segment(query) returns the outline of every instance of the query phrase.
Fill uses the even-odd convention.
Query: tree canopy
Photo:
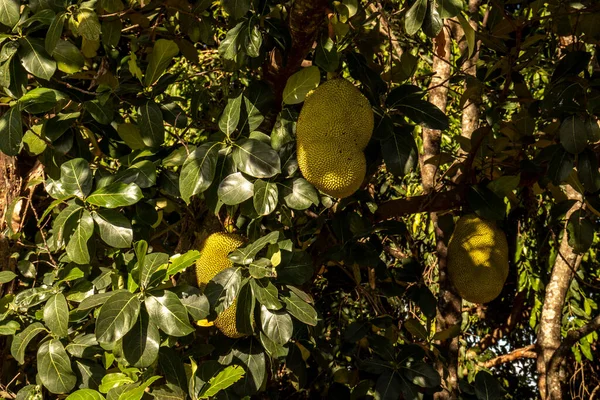
[[[585,0],[0,0],[0,377],[0,397],[8,399],[129,400],[281,398],[384,399],[590,399],[600,395],[598,331],[600,327],[600,240],[597,234],[600,221],[600,2]],[[364,151],[367,173],[357,192],[340,199],[318,190],[298,167],[296,127],[306,97],[320,85],[336,77],[347,80],[367,98],[375,116],[372,136]],[[509,274],[499,296],[484,305],[462,300],[448,274],[448,245],[459,217],[473,213],[507,236]],[[245,241],[228,255],[228,266],[199,288],[194,269],[207,237],[214,232],[235,233]],[[239,338],[227,337],[211,323],[232,306]],[[335,109],[335,100],[322,109],[323,116]],[[348,162],[331,156],[342,170]]]

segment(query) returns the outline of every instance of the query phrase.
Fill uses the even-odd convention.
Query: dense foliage
[[[8,196],[9,182],[0,183],[2,213],[0,328],[0,397],[24,400],[49,398],[88,399],[281,398],[425,398],[459,392],[462,399],[537,398],[536,344],[547,285],[563,244],[578,259],[558,321],[562,334],[588,325],[598,313],[600,279],[598,225],[600,221],[600,50],[600,6],[593,0],[488,0],[465,2],[461,0],[310,1],[248,0],[0,0],[0,151],[17,162],[18,195]],[[368,98],[376,115],[374,135],[366,149],[367,177],[356,194],[340,200],[318,192],[300,173],[296,156],[295,125],[306,94],[333,76],[348,79]],[[456,323],[443,326],[445,289],[440,278],[444,250],[457,218],[468,211],[495,222],[509,238],[510,275],[500,296],[484,306],[463,302]],[[588,332],[571,345],[561,370],[565,394],[588,399],[600,386],[597,333]],[[218,274],[201,292],[193,272],[202,240],[216,230],[240,233],[248,242],[228,256],[235,264]],[[206,323],[236,301],[236,327],[247,336],[231,340]],[[437,155],[425,159],[427,131],[441,131]],[[470,103],[475,105],[477,130],[466,136],[463,114]],[[436,86],[436,59],[449,64],[449,77]],[[430,101],[439,85],[447,88],[445,111]],[[420,173],[434,166],[436,179],[428,189]],[[523,356],[500,360],[498,356],[521,350]],[[457,366],[459,383],[448,380]]]

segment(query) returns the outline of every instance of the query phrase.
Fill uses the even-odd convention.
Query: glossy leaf
[[[152,148],[160,146],[164,141],[165,132],[162,112],[159,106],[154,101],[150,100],[143,105],[138,109],[139,115],[138,122],[142,139],[145,145]]]
[[[316,88],[320,82],[320,73],[318,67],[314,66],[304,68],[292,75],[287,82],[283,92],[283,102],[286,104],[297,104],[303,102],[310,91]]]
[[[49,56],[44,47],[44,43],[39,39],[35,39],[27,37],[19,38],[19,53],[21,61],[24,68],[33,75],[44,80],[50,80],[56,70],[56,62]]]
[[[169,335],[179,337],[188,335],[194,330],[190,324],[187,311],[177,296],[172,292],[164,290],[155,292],[146,297],[145,302],[146,307],[150,316],[150,320],[158,326],[161,330]]]
[[[51,339],[42,343],[38,349],[37,356],[38,372],[42,383],[51,393],[58,394],[67,393],[73,389],[76,383],[77,378],[72,369],[69,357],[60,341],[55,339]]]
[[[408,35],[413,35],[420,29],[424,22],[427,10],[428,0],[416,0],[408,11],[405,16],[405,30]]]
[[[91,214],[99,229],[100,238],[107,244],[110,246],[118,248],[127,248],[131,246],[133,238],[133,231],[130,221],[122,214],[114,210],[109,210],[101,209]]]
[[[145,73],[144,80],[145,86],[150,86],[159,78],[169,65],[174,57],[179,53],[179,49],[177,45],[174,41],[165,39],[158,39],[155,43],[151,54],[149,58],[148,66]]]
[[[74,262],[78,264],[89,264],[91,258],[89,252],[87,244],[89,239],[92,237],[94,230],[94,223],[91,214],[86,210],[82,210],[76,227],[68,242],[66,249],[69,258]]]
[[[112,343],[122,338],[133,326],[137,321],[138,315],[140,311],[140,302],[137,296],[129,292],[124,291],[115,293],[113,296],[109,297],[101,308],[96,321],[95,331],[96,337],[99,343]]]
[[[108,208],[115,208],[127,206],[137,203],[143,196],[140,188],[134,183],[125,184],[120,182],[115,183],[98,189],[92,193],[87,197],[86,202],[98,206]]]
[[[254,193],[254,184],[248,180],[239,172],[237,172],[228,176],[222,180],[218,187],[217,193],[219,198],[224,204],[231,205],[239,204],[252,197]]]
[[[21,116],[21,112],[17,106],[11,108],[0,117],[0,151],[9,156],[14,156],[19,153],[23,136],[23,129]]]
[[[263,216],[272,213],[275,209],[278,203],[278,190],[276,184],[258,179],[254,184],[254,193],[253,202],[255,209],[258,214]]]
[[[272,311],[268,309],[263,305],[261,308],[261,326],[263,331],[269,339],[278,344],[283,345],[287,343],[292,336],[293,330],[293,324],[291,316],[287,312],[281,311]]]
[[[251,139],[243,139],[236,142],[233,154],[234,161],[238,170],[256,178],[269,178],[281,172],[281,167],[278,153],[268,145],[257,140]]]
[[[293,316],[300,321],[308,325],[316,326],[317,322],[317,314],[314,308],[294,293],[290,292],[287,296],[282,298],[282,299],[286,306],[286,310]]]
[[[65,297],[62,293],[58,293],[53,296],[46,302],[43,313],[43,318],[46,325],[51,331],[51,332],[59,337],[63,337],[67,336],[68,332],[69,308]]]
[[[138,315],[137,321],[130,331],[123,337],[123,353],[126,360],[132,365],[139,368],[148,367],[153,364],[158,357],[160,344],[160,335],[158,327],[149,318],[148,314],[143,309]]]
[[[228,137],[234,132],[239,122],[242,102],[242,93],[236,97],[228,99],[227,104],[219,120],[219,127],[224,134]]]
[[[218,143],[210,142],[198,147],[189,154],[183,165],[179,181],[181,196],[186,203],[189,203],[191,197],[197,194],[204,192],[211,184],[215,176],[218,157],[218,150],[220,146]]]
[[[31,341],[35,337],[39,334],[43,332],[48,332],[46,328],[42,324],[38,322],[34,322],[26,327],[26,328],[14,337],[10,347],[11,354],[20,364],[24,364],[25,360],[25,352],[27,347]]]

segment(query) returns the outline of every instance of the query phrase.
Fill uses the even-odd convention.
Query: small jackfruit
[[[237,330],[236,321],[237,301],[237,297],[232,304],[226,309],[221,313],[218,316],[214,321],[214,326],[218,328],[223,334],[231,338],[239,338],[245,336],[245,334],[241,333]]]
[[[200,249],[200,256],[196,263],[196,271],[198,286],[203,290],[211,279],[213,279],[218,273],[227,268],[233,266],[233,262],[228,259],[228,254],[244,244],[244,240],[241,236],[233,234],[219,232],[210,235],[203,243]],[[237,338],[245,335],[236,330],[236,310],[237,298],[233,304],[217,316],[213,323],[222,333],[229,337]],[[201,326],[210,326],[209,321],[203,321]]]
[[[351,83],[344,79],[333,79],[322,84],[307,96],[298,119],[296,132],[298,165],[305,179],[326,194],[336,197],[348,197],[360,188],[366,172],[366,160],[363,152],[371,137],[374,126],[374,117],[370,103],[362,93]]]
[[[489,302],[496,298],[501,292],[508,275],[509,264],[508,259],[508,245],[504,232],[496,226],[494,222],[482,219],[473,213],[462,217],[458,220],[448,246],[447,261],[448,274],[451,281],[461,297],[471,302],[480,304]]]
[[[196,263],[196,273],[198,285],[200,289],[204,289],[208,282],[215,277],[218,273],[227,268],[233,266],[233,262],[228,259],[229,253],[241,246],[244,242],[243,238],[239,235],[220,232],[212,234],[206,238],[199,250],[200,256]]]

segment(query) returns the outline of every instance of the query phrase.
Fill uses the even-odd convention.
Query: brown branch
[[[525,347],[517,349],[507,354],[496,357],[480,364],[483,368],[490,368],[495,367],[499,365],[511,362],[521,359],[526,358],[536,358],[537,354],[535,351],[535,346],[536,345],[532,344]]]
[[[457,188],[441,192],[434,191],[428,194],[424,195],[410,197],[403,199],[397,199],[388,201],[379,206],[376,212],[375,217],[376,221],[380,221],[394,217],[398,217],[423,212],[433,212],[449,210],[458,207],[464,203],[465,199],[464,188]]]
[[[546,390],[551,396],[553,392],[552,390],[557,384],[560,388],[560,381],[554,382],[559,379],[559,369],[561,364],[569,352],[572,346],[584,337],[597,330],[600,329],[600,315],[598,315],[585,325],[579,328],[571,330],[567,333],[567,336],[553,354],[548,365],[546,374],[547,376],[547,388]]]

